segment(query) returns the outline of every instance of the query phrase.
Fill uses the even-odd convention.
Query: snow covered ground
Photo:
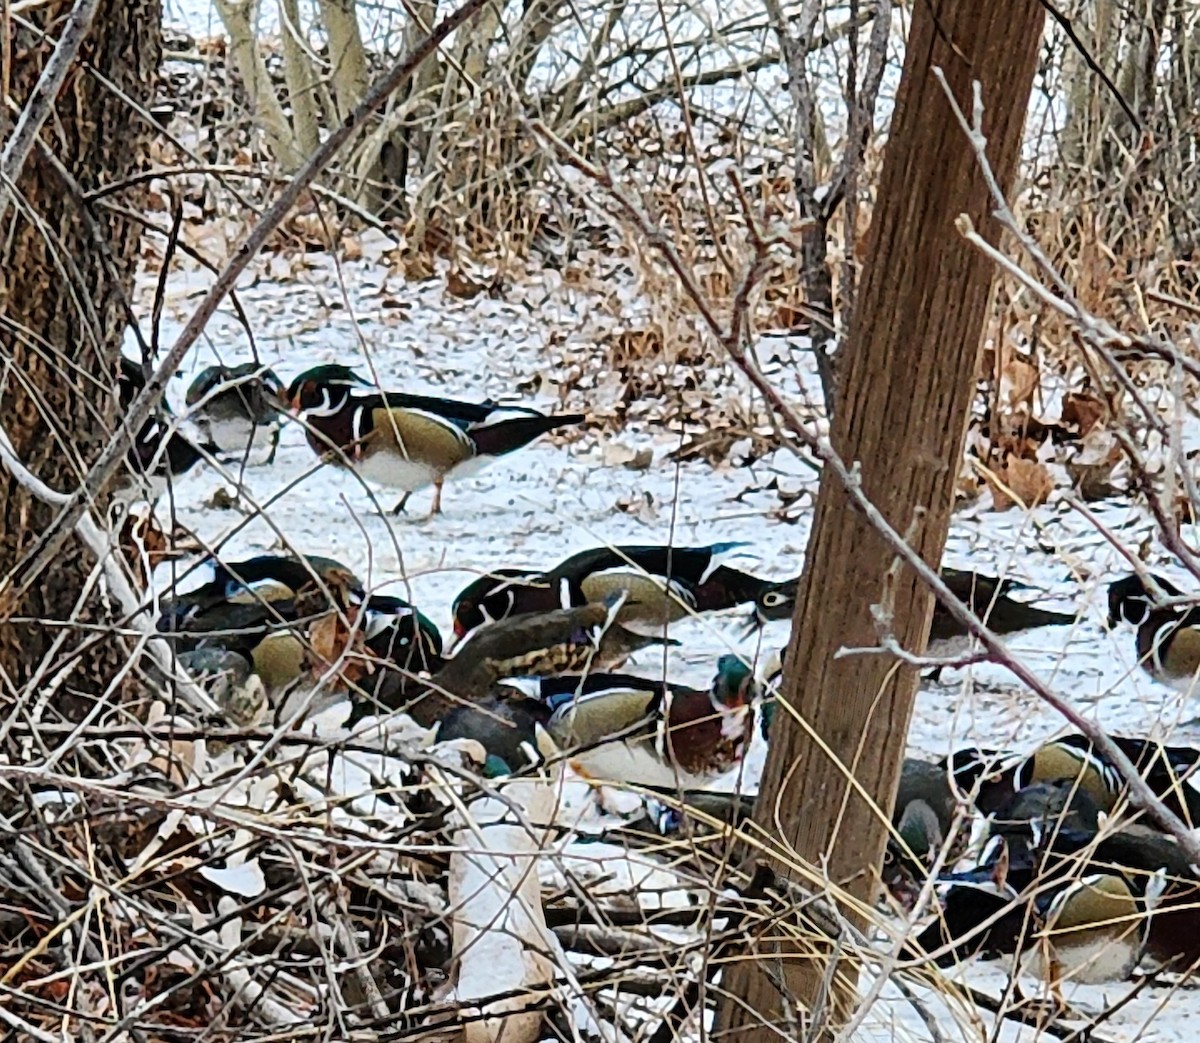
[[[233,482],[201,465],[176,485],[173,495],[178,518],[230,561],[283,547],[337,557],[356,569],[373,590],[409,597],[448,634],[451,598],[474,576],[495,566],[549,567],[573,552],[603,543],[747,541],[741,568],[781,580],[799,572],[808,532],[809,511],[792,524],[778,520],[779,499],[767,486],[772,476],[814,494],[817,482],[810,469],[782,450],[751,468],[665,460],[679,436],[637,420],[621,431],[544,440],[499,462],[480,476],[446,486],[443,516],[427,519],[428,494],[414,496],[408,518],[381,517],[366,488],[349,474],[318,466],[298,426],[287,427],[275,466],[249,465],[244,474],[246,499],[267,507],[269,520],[214,506],[213,493]],[[574,409],[589,404],[579,391],[559,401],[550,346],[588,340],[600,303],[548,275],[518,286],[504,300],[452,298],[440,278],[411,284],[368,249],[363,261],[337,265],[326,255],[267,261],[238,291],[253,328],[259,357],[286,381],[312,364],[336,361],[375,371],[384,387],[476,399],[508,399],[546,408]],[[1170,736],[1179,743],[1200,739],[1193,710],[1135,668],[1132,634],[1105,631],[1104,586],[1122,566],[1116,553],[1083,516],[1054,502],[1029,514],[992,511],[987,493],[978,504],[959,512],[953,523],[945,563],[1013,576],[1033,589],[1026,595],[1079,615],[1076,627],[1043,630],[1013,643],[1022,656],[1058,690],[1117,734]],[[940,756],[968,742],[1022,749],[1060,729],[1060,721],[996,667],[946,673],[942,683],[926,685],[919,695],[909,743],[912,753]],[[718,655],[732,650],[756,657],[758,640],[741,638],[744,612],[682,625],[675,633],[684,646],[666,652],[665,670],[672,679],[707,686]],[[1193,993],[1179,992],[1144,1035],[1139,1028],[1168,993],[1149,988],[1103,1028],[1106,1039],[1191,1039],[1183,1012],[1197,1007]],[[224,305],[171,389],[172,404],[182,413],[183,393],[195,372],[214,361],[242,362],[252,354],[232,307]],[[211,277],[189,270],[170,280],[161,339],[169,345]],[[1104,523],[1131,547],[1152,538],[1153,523],[1138,507],[1115,501],[1094,506]],[[1074,992],[1082,1008],[1097,1010],[1130,987],[1124,983]],[[630,471],[613,445],[655,454],[649,468]],[[665,656],[658,649],[631,663],[630,672],[662,673]],[[761,771],[765,750],[756,743],[746,769],[752,784]],[[1000,988],[995,968],[974,968],[971,981]],[[762,648],[783,646],[786,624],[768,630]],[[803,381],[813,383],[803,351],[797,352]],[[380,490],[379,504],[389,510],[395,494]],[[1167,560],[1154,543],[1151,564]],[[139,287],[144,299],[154,291],[148,279]]]

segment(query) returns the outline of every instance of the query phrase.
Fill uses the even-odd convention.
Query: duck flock
[[[413,603],[368,592],[351,568],[320,554],[265,555],[239,561],[205,560],[200,585],[180,583],[163,597],[159,630],[171,639],[179,660],[236,723],[293,722],[328,700],[350,700],[350,722],[401,710],[442,739],[473,738],[485,751],[482,774],[502,778],[560,754],[584,778],[676,793],[703,790],[743,761],[756,729],[769,741],[783,653],[758,672],[736,654],[719,657],[707,690],[621,672],[627,658],[642,649],[675,644],[670,625],[706,613],[743,609],[749,629],[794,616],[797,579],[750,575],[732,565],[739,543],[602,546],[543,568],[496,568],[470,583],[452,600],[452,642]],[[1174,841],[1131,808],[1122,775],[1081,736],[1069,735],[1021,752],[966,748],[939,762],[905,760],[882,877],[894,908],[909,909],[932,892],[935,915],[909,938],[910,955],[948,965],[973,957],[1017,957],[1054,985],[1126,978],[1143,959],[1184,971],[1200,963],[1200,873]],[[403,494],[394,511],[404,511],[412,494],[433,486],[432,513],[441,512],[444,479],[464,476],[550,432],[583,423],[582,415],[547,415],[529,408],[386,392],[345,365],[318,365],[285,385],[269,370],[251,365],[205,369],[187,392],[188,412],[204,439],[193,444],[169,417],[149,420],[130,451],[131,495],[151,499],[208,454],[243,453],[266,432],[273,458],[284,418],[300,422],[318,459]],[[1200,611],[1168,580],[1145,572],[1120,578],[1109,587],[1110,625],[1132,627],[1138,660],[1148,674],[1180,690],[1191,690],[1200,671]],[[941,574],[952,591],[1001,635],[1071,625],[1078,617],[1031,604],[1014,581],[948,567]],[[1167,807],[1189,824],[1200,820],[1200,793],[1193,788],[1200,750],[1119,736],[1116,741]],[[930,653],[943,654],[968,639],[960,625],[938,604],[931,621]],[[121,372],[122,401],[127,404],[144,383],[141,366],[128,361]],[[745,812],[746,800],[730,795],[730,820]],[[678,827],[679,815],[660,818],[663,829]]]

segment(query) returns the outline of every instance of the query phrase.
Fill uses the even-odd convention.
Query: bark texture
[[[972,80],[982,81],[989,157],[1004,188],[1014,180],[1044,15],[1038,0],[986,5],[970,0],[916,4],[854,319],[844,351],[832,444],[846,461],[860,464],[863,490],[931,565],[941,562],[993,274],[990,262],[966,245],[954,227],[963,212],[993,241],[998,235],[975,158],[931,70],[941,66],[959,103],[970,113]],[[880,602],[892,554],[831,475],[822,482],[799,595],[783,695],[821,739],[815,740],[783,710],[775,715],[770,752],[756,810],[756,823],[786,851],[827,870],[831,880],[861,902],[873,900],[887,834],[885,824],[847,782],[840,761],[887,815],[894,800],[917,681],[916,672],[881,654],[834,658],[837,649],[878,644],[870,607]],[[725,975],[730,995],[718,1017],[719,1036],[740,1030],[739,1043],[761,1043],[797,1032],[796,1009],[781,1003],[779,981],[804,1010],[818,993],[826,952],[785,950],[763,940]],[[895,634],[906,648],[923,651],[932,612],[932,596],[906,568],[895,588]],[[849,968],[833,995],[846,1003],[854,975]],[[853,923],[862,923],[849,904],[842,909]],[[776,871],[789,875],[783,858]]]
[[[117,410],[116,376],[126,317],[122,299],[131,291],[139,239],[137,225],[98,211],[93,229],[73,201],[69,185],[37,147],[28,161],[0,230],[0,417],[18,456],[36,475],[58,492],[72,492],[113,429]],[[141,167],[150,130],[119,93],[146,105],[152,100],[160,52],[160,0],[104,0],[40,138],[83,191],[128,176]],[[60,626],[75,615],[83,622],[96,621],[103,612],[95,594],[80,598],[94,562],[74,540],[59,562],[16,602],[6,589],[0,626],[0,706],[31,678],[56,639],[55,663],[64,662],[88,635]],[[24,13],[41,33],[16,20],[10,83],[14,100],[23,105],[47,60],[71,4],[54,0]],[[16,563],[53,517],[53,510],[33,498],[6,470],[0,469],[0,573],[6,584]],[[92,694],[102,688],[121,656],[114,640],[92,641],[62,691]],[[107,240],[107,250],[97,243],[97,235]]]

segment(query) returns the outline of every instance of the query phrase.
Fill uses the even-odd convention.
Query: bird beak
[[[455,618],[453,622],[453,638],[447,643],[444,654],[448,655],[452,654],[454,650],[462,641],[467,632],[466,628],[460,619]]]

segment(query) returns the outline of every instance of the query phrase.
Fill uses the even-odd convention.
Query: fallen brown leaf
[[[1107,410],[1104,402],[1098,397],[1088,392],[1071,392],[1064,396],[1062,411],[1062,423],[1075,425],[1078,429],[1080,436],[1086,436],[1105,417]]]
[[[1004,511],[1017,504],[1030,509],[1046,502],[1054,489],[1054,482],[1046,466],[1036,461],[1009,456],[1004,466],[991,473],[985,472],[984,476],[993,494],[993,510]]]

